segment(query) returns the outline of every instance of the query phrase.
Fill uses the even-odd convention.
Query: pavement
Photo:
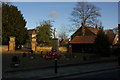
[[[26,70],[16,71],[10,72],[10,71],[3,74],[3,79],[1,80],[7,80],[5,79],[10,80],[8,79],[12,80],[10,79],[15,80],[19,80],[17,79],[22,80],[35,80],[48,79],[52,79],[59,78],[67,76],[71,76],[79,74],[84,74],[89,73],[102,71],[115,69],[119,69],[118,63],[117,61],[114,61],[110,62],[99,63],[91,64],[77,65],[67,66],[63,66],[65,67],[59,66],[58,69],[58,73],[54,73],[54,67],[44,68],[34,69],[30,70]]]

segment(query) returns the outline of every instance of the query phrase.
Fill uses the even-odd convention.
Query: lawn
[[[3,64],[2,68],[3,66],[3,71],[5,71],[11,69],[11,61],[13,56],[18,56],[20,60],[20,68],[27,68],[34,67],[49,66],[54,66],[54,60],[47,60],[43,59],[41,54],[40,53],[36,53],[34,56],[34,59],[31,59],[31,57],[30,53],[26,53],[26,57],[23,57],[21,53],[14,54],[12,53],[7,53],[6,55],[6,53],[2,55],[2,60]],[[70,54],[71,55],[72,54],[66,53],[62,53],[63,57],[59,60],[58,59],[58,64],[66,64],[75,63],[79,63],[85,61],[93,60],[97,59],[101,59],[102,58],[98,57],[94,54],[86,53],[87,54],[77,53],[73,53],[71,58]]]

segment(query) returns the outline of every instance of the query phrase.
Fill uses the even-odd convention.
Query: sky
[[[120,24],[120,14],[119,16],[120,12],[120,1],[118,4],[118,24]]]
[[[70,20],[71,16],[71,12],[72,12],[74,7],[76,6],[76,2],[13,2],[12,4],[18,7],[18,8],[21,12],[23,15],[23,16],[27,22],[26,26],[28,29],[32,29],[38,26],[40,21],[47,20],[54,20],[55,22],[53,23],[53,27],[59,32],[61,29],[62,27],[62,29],[67,28],[69,29],[71,25],[72,27],[72,22]],[[116,2],[88,2],[95,5],[100,8],[101,17],[99,18],[101,21],[104,27],[104,29],[110,29],[115,28],[118,24],[118,3]]]

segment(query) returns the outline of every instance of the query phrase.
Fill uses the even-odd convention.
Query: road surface
[[[114,70],[109,70],[97,72],[88,73],[84,74],[81,74],[70,76],[58,78],[59,79],[55,78],[58,80],[64,79],[68,79],[73,80],[73,79],[84,80],[120,80],[120,69],[112,69]]]

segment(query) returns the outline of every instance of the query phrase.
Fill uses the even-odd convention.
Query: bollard
[[[57,70],[57,58],[55,58],[55,73],[57,74],[58,73]]]

